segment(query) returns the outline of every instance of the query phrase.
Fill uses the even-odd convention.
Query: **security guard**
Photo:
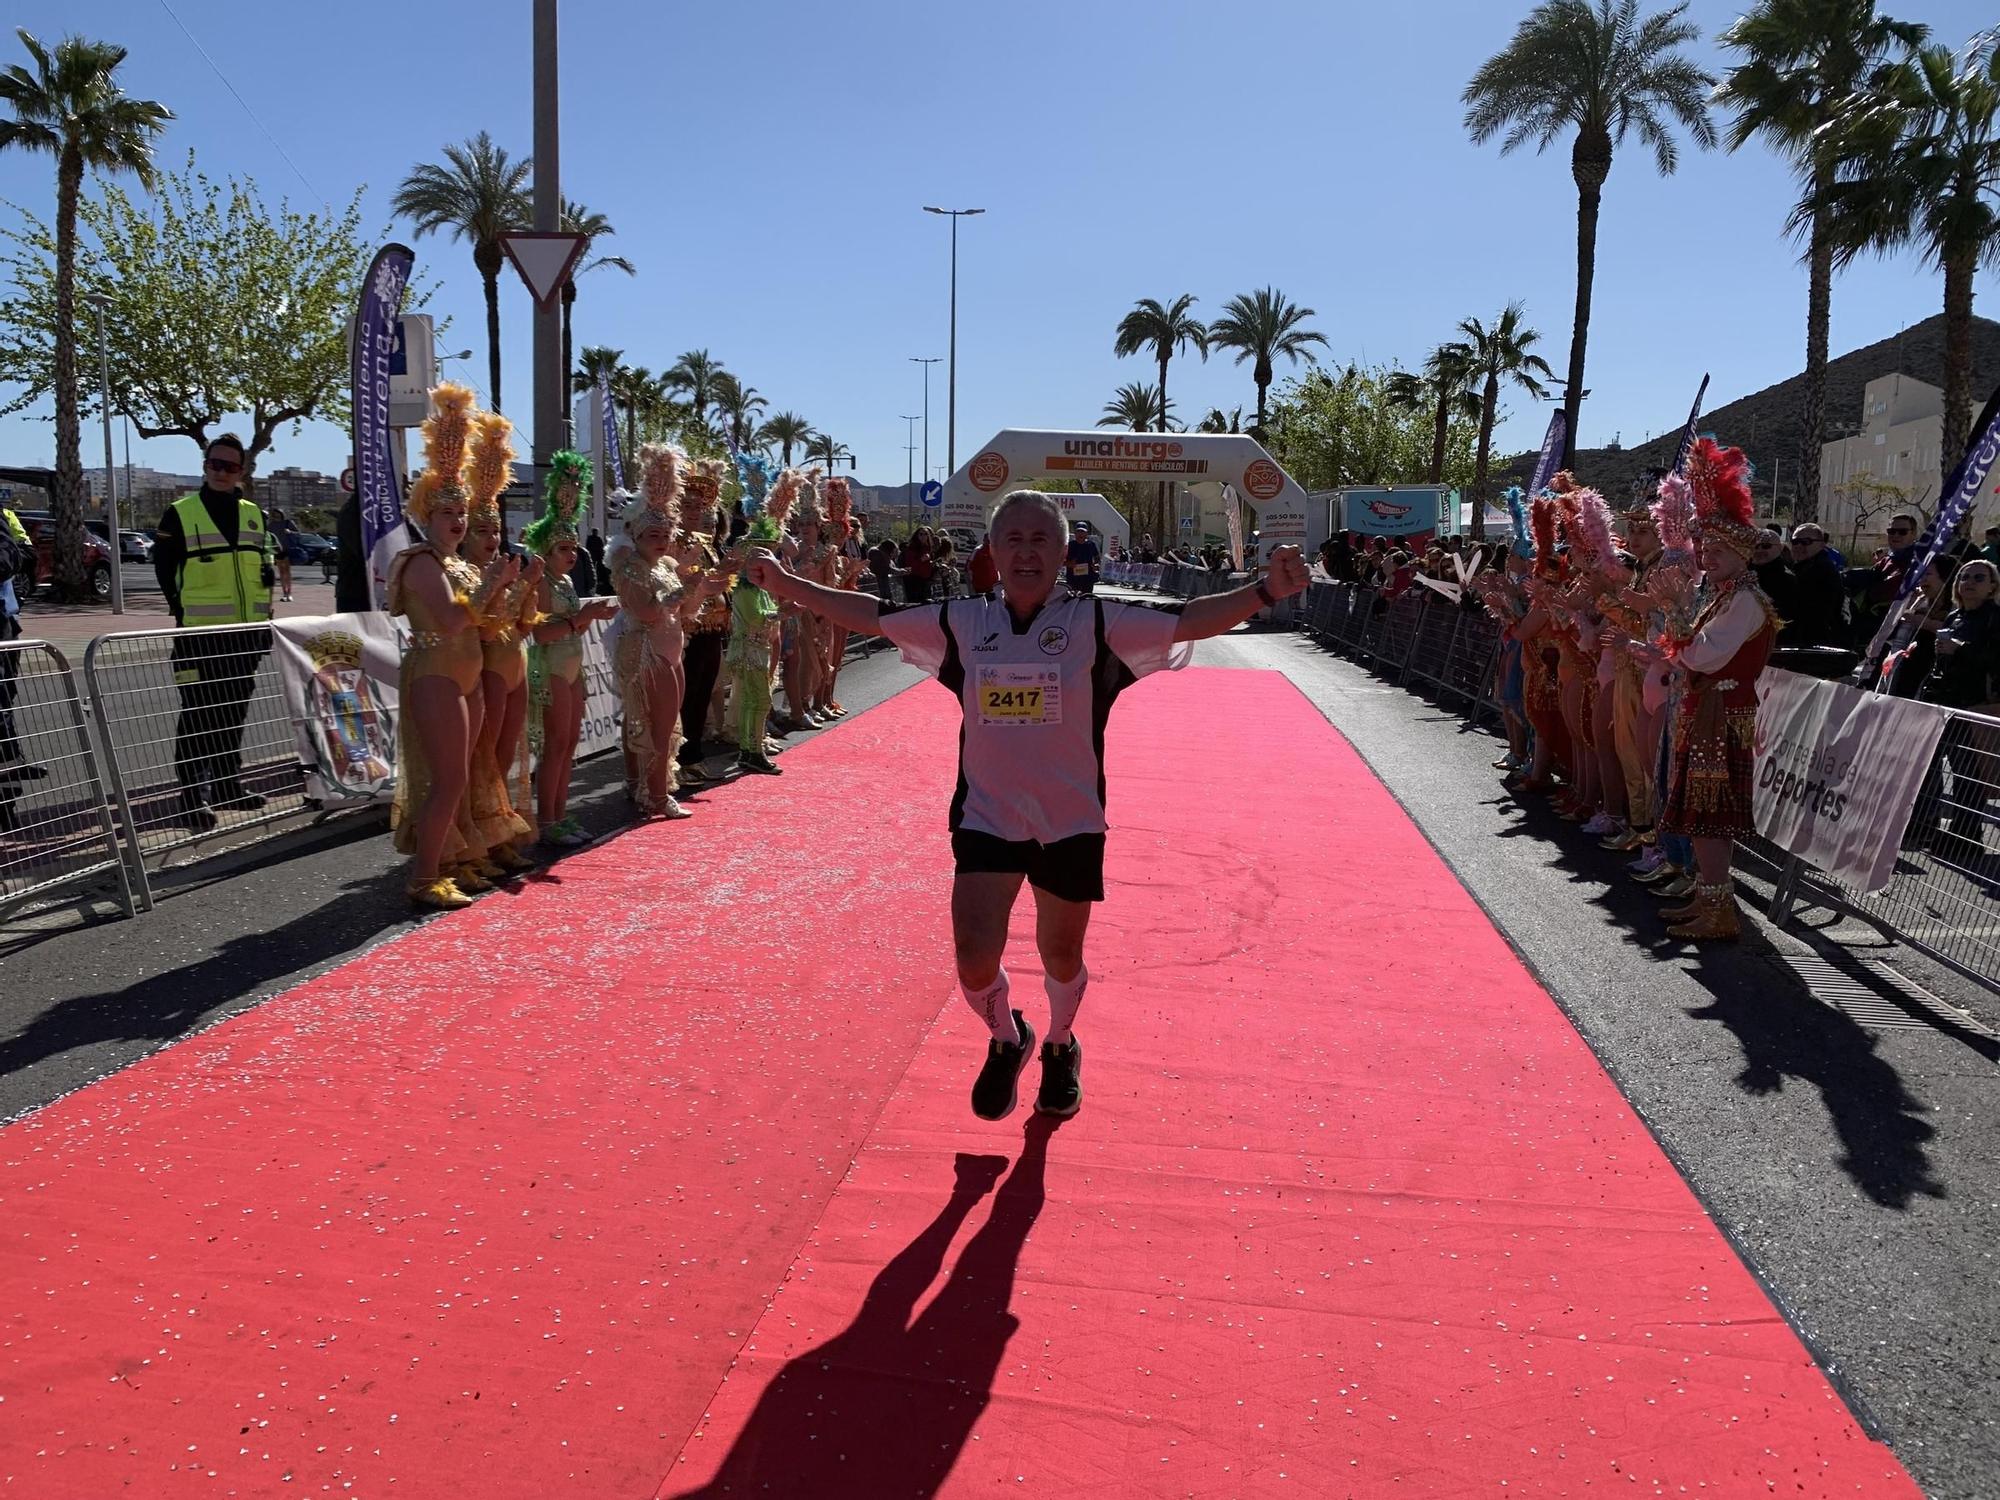
[[[269,623],[272,618],[270,542],[260,509],[240,494],[247,453],[237,436],[223,433],[207,446],[201,490],[176,501],[161,518],[153,553],[154,569],[177,625],[185,627],[253,626],[249,629],[207,629],[176,637],[172,660],[180,702],[175,741],[175,770],[180,785],[183,820],[197,832],[214,828],[218,810],[251,811],[262,807],[266,799],[242,786],[242,736],[259,666],[271,643]]]

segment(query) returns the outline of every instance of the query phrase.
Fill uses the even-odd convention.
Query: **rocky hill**
[[[1701,417],[1700,431],[1714,433],[1721,442],[1743,445],[1758,468],[1757,497],[1760,513],[1772,510],[1769,485],[1776,467],[1778,510],[1790,510],[1803,426],[1804,373],[1709,410]],[[1858,421],[1866,382],[1896,372],[1943,387],[1944,318],[1941,313],[1891,337],[1832,359],[1828,368],[1826,418],[1830,433]],[[1686,412],[1660,413],[1656,428],[1663,434],[1643,444],[1616,448],[1584,448],[1575,455],[1574,469],[1581,479],[1615,498],[1627,495],[1648,469],[1670,464]],[[1973,330],[1975,414],[2000,377],[2000,323],[1976,317]],[[1528,482],[1538,454],[1531,450],[1507,461],[1500,485]],[[1710,400],[1729,388],[1725,356],[1716,357]]]

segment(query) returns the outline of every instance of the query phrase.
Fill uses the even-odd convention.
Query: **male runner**
[[[1018,1103],[1018,1078],[1035,1043],[1034,1029],[1009,1002],[1009,978],[1002,964],[1010,915],[1024,878],[1035,892],[1038,947],[1052,1010],[1036,1110],[1065,1117],[1080,1108],[1081,1049],[1072,1029],[1088,981],[1082,950],[1092,903],[1104,899],[1104,729],[1116,695],[1145,674],[1187,664],[1190,642],[1224,633],[1276,600],[1303,592],[1308,575],[1298,548],[1275,548],[1264,580],[1164,609],[1057,593],[1066,562],[1067,528],[1060,506],[1044,493],[1022,490],[1004,496],[992,514],[987,534],[1000,579],[1000,596],[891,608],[865,595],[825,587],[793,574],[768,552],[756,553],[747,570],[752,583],[852,630],[883,635],[958,696],[964,717],[957,789],[948,814],[956,869],[951,909],[958,976],[965,998],[992,1034],[987,1056],[972,1092],[973,1111],[984,1119],[1002,1120]]]

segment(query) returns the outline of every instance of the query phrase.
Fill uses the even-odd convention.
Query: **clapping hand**
[[[491,560],[482,571],[482,583],[497,589],[508,587],[520,577],[521,566],[519,557],[509,553],[501,553]]]

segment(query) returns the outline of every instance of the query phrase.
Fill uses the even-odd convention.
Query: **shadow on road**
[[[999,1188],[987,1218],[961,1252],[944,1287],[913,1321],[915,1305],[937,1275],[950,1241],[1007,1166],[1004,1157],[958,1155],[953,1193],[932,1222],[876,1275],[853,1322],[836,1336],[790,1360],[773,1378],[711,1482],[676,1499],[709,1500],[752,1494],[818,1500],[876,1500],[889,1495],[919,1499],[936,1495],[986,1408],[1006,1347],[1019,1322],[1009,1309],[1019,1256],[1043,1205],[1047,1143],[1059,1122],[1034,1114],[1027,1122],[1023,1150]]]

